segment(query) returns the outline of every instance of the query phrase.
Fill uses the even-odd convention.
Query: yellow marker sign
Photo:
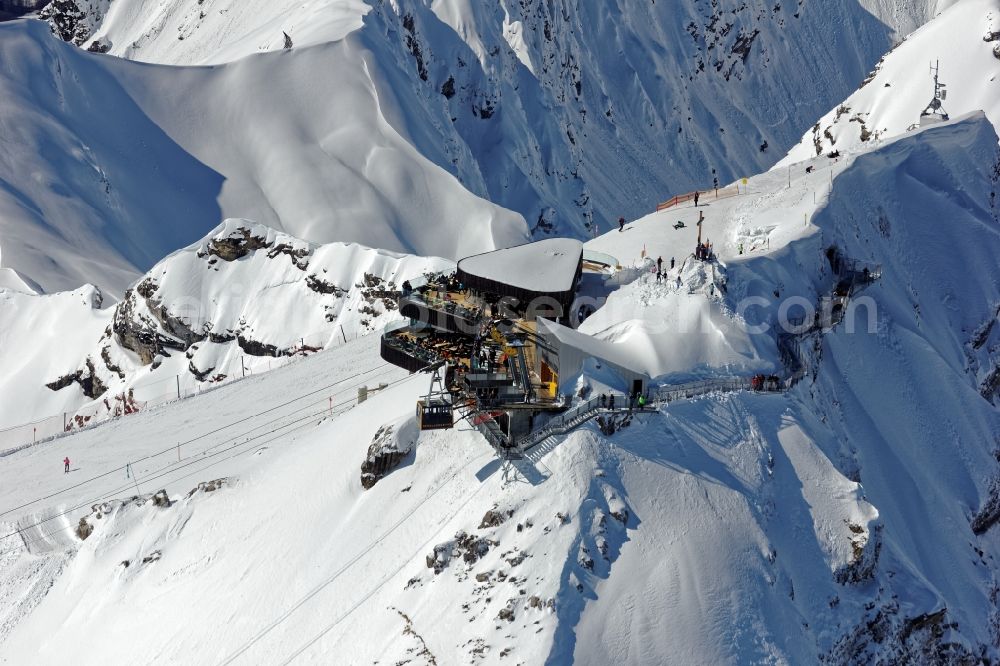
[[[747,185],[748,183],[748,178],[744,177],[742,180],[742,184],[744,185]]]

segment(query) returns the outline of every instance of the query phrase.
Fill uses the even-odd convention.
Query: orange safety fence
[[[705,201],[725,198],[738,195],[740,193],[739,186],[735,185],[730,187],[700,191],[700,199]],[[690,192],[685,194],[677,195],[664,202],[657,204],[656,211],[659,212],[689,201],[693,201],[695,192]]]

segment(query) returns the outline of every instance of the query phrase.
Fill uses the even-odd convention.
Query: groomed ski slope
[[[314,390],[320,412],[328,390],[352,400],[357,379],[391,384],[361,406],[331,418],[309,413],[294,433],[276,432],[241,445],[253,432],[227,428],[181,448],[192,466],[149,480],[171,455],[135,464],[140,492],[165,488],[175,504],[113,507],[86,541],[40,539],[51,551],[28,553],[17,535],[0,542],[5,617],[0,657],[8,663],[316,663],[414,660],[419,663],[801,663],[940,659],[947,652],[996,658],[990,626],[998,611],[990,594],[1000,545],[993,530],[976,537],[968,521],[990,498],[1000,415],[977,391],[1000,334],[988,327],[1000,298],[994,260],[1000,253],[1000,226],[989,204],[997,136],[981,113],[849,158],[827,198],[799,218],[788,214],[813,195],[804,169],[782,183],[771,173],[749,181],[748,207],[711,232],[725,262],[726,309],[747,294],[766,296],[776,287],[815,299],[833,284],[823,249],[834,243],[849,257],[883,263],[883,278],[862,293],[877,303],[874,332],[833,329],[803,346],[811,372],[787,395],[734,394],[675,403],[606,437],[592,424],[546,443],[507,479],[484,440],[465,424],[445,433],[422,434],[403,465],[366,492],[359,484],[360,465],[377,429],[388,422],[404,432],[428,377],[383,371],[373,341],[362,340],[205,395],[0,459],[0,475],[21,483],[0,489],[0,521],[25,526],[85,501],[134,495],[121,465],[238,420],[262,433],[298,416],[282,403]],[[701,293],[701,278],[683,273],[681,295],[643,274],[610,297],[632,301],[636,328],[664,302]],[[672,230],[650,218],[595,242],[610,252],[630,234],[656,251],[673,251]],[[770,247],[742,258],[724,249],[772,224]],[[664,335],[643,344],[700,348],[702,334]],[[607,375],[566,378],[565,388],[600,387]],[[229,485],[185,497],[200,482],[226,476]],[[65,454],[81,469],[64,477],[59,464]],[[214,460],[199,448],[221,447],[239,445]],[[107,471],[90,489],[68,486]],[[772,332],[750,335],[760,350]],[[779,300],[759,306],[767,320]],[[71,512],[58,526],[74,525],[80,514]],[[481,522],[492,508],[507,518]]]

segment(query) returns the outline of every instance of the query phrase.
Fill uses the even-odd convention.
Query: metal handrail
[[[516,447],[522,454],[551,436],[563,434],[581,425],[602,413],[612,413],[654,411],[662,404],[680,399],[685,399],[719,391],[730,392],[751,389],[751,378],[737,377],[710,379],[659,387],[651,392],[652,402],[641,408],[628,406],[626,395],[613,393],[615,400],[622,399],[622,406],[612,409],[602,405],[600,396],[592,398],[553,418],[540,428],[520,438],[516,443]],[[779,386],[778,391],[782,391],[785,387]]]

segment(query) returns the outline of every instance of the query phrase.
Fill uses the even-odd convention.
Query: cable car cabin
[[[420,431],[428,430],[449,429],[453,427],[453,408],[451,403],[441,399],[428,399],[426,398],[417,402],[417,421]]]

